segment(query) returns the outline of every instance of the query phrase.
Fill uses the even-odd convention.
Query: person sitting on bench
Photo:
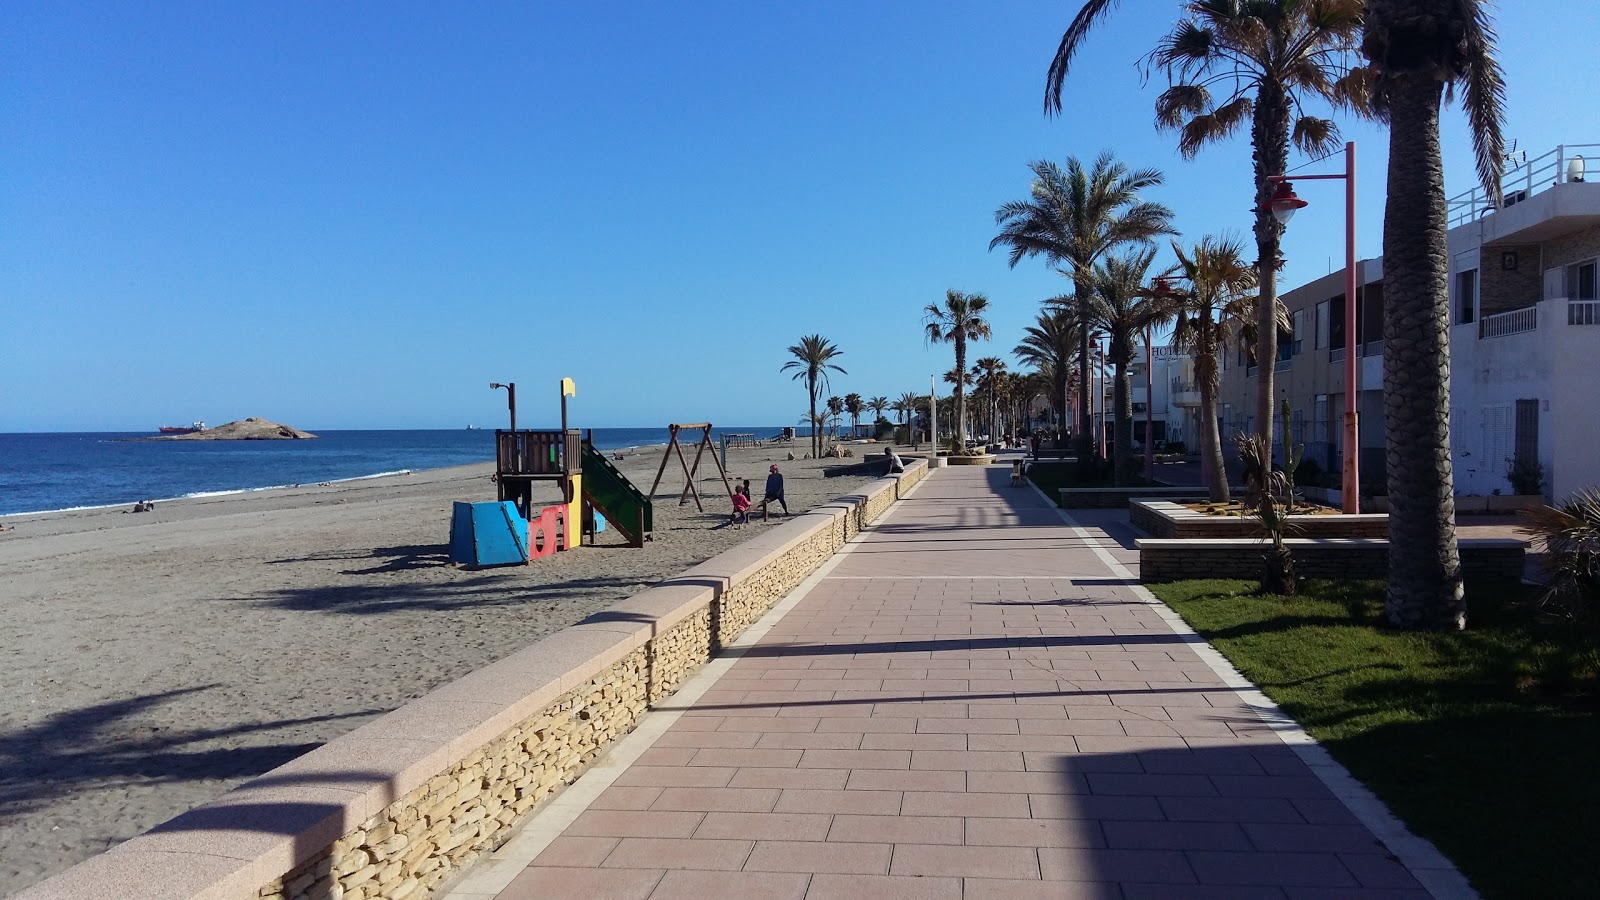
[[[892,447],[885,447],[884,453],[888,463],[887,474],[897,474],[902,473],[906,470],[903,461],[894,451]]]

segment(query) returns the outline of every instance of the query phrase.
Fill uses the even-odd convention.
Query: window
[[[1317,304],[1315,311],[1315,334],[1314,349],[1326,349],[1329,344],[1329,301],[1322,301]]]
[[[1477,277],[1478,273],[1475,269],[1456,273],[1455,282],[1455,324],[1469,324],[1474,321],[1477,302]]]
[[[1329,431],[1330,424],[1328,420],[1329,410],[1327,394],[1321,394],[1314,397],[1313,420],[1312,426],[1316,441],[1326,441]]]
[[[1298,355],[1302,352],[1304,340],[1306,336],[1309,310],[1302,309],[1294,311],[1292,318],[1291,351],[1289,355],[1291,357]]]
[[[1540,401],[1536,399],[1517,399],[1515,407],[1514,444],[1513,448],[1514,458],[1538,460],[1538,424]]]
[[[1345,298],[1343,294],[1333,297],[1329,302],[1330,315],[1329,330],[1329,343],[1332,348],[1342,348],[1346,347],[1345,332]]]
[[[1566,299],[1591,301],[1597,299],[1596,260],[1590,260],[1585,262],[1566,266]]]

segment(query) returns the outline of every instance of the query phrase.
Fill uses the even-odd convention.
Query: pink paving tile
[[[772,734],[760,735],[756,747],[762,749],[802,749],[853,750],[859,748],[864,734],[849,732],[783,732]],[[804,755],[800,766],[805,766]]]
[[[598,896],[611,900],[645,900],[663,877],[663,870],[540,867],[524,869],[499,893],[498,900],[593,900]]]
[[[1023,753],[1017,752],[989,751],[960,751],[918,750],[911,753],[910,767],[914,769],[941,769],[971,771],[1020,771],[1024,769]]]
[[[974,771],[967,773],[967,791],[977,793],[1065,793],[1078,794],[1087,792],[1087,784],[1082,776],[1061,773],[1041,772],[984,772]]]
[[[1083,794],[1034,793],[1029,795],[1031,817],[1045,819],[1088,819],[1104,821],[1123,820],[1160,820],[1164,818],[1162,809],[1153,796],[1107,796]]]
[[[771,810],[776,803],[781,791],[777,789],[737,788],[733,787],[719,788],[676,788],[666,788],[650,808],[654,810],[759,812]]]
[[[747,749],[755,746],[763,736],[754,732],[690,731],[669,731],[657,739],[655,746],[692,749],[709,748],[726,748]]]
[[[687,837],[693,833],[704,817],[704,813],[694,812],[663,811],[596,810],[591,809],[580,814],[564,832],[569,835],[611,837]]]
[[[736,771],[734,767],[678,767],[648,766],[635,764],[620,774],[614,784],[625,786],[686,787],[726,787]]]
[[[830,813],[873,815],[896,815],[901,813],[901,792],[874,790],[818,790],[797,789],[783,791],[773,811],[782,812]]]
[[[1253,847],[1241,827],[1231,823],[1199,822],[1109,821],[1103,823],[1107,843],[1110,847],[1128,849],[1215,850],[1249,850]]]
[[[966,820],[965,844],[975,846],[1032,847],[1041,848],[1068,847],[1072,848],[1103,847],[1108,845],[1099,822],[1079,819],[1051,819],[988,817],[974,817]]]
[[[923,771],[880,769],[859,769],[850,771],[846,788],[850,790],[921,791],[959,792],[967,789],[967,773],[956,771]]]
[[[770,841],[758,841],[745,866],[746,871],[752,871],[878,875],[888,875],[893,846],[885,843],[857,843]]]
[[[693,835],[698,839],[713,838],[759,840],[818,841],[826,839],[833,818],[830,814],[710,812]]]
[[[786,717],[775,721],[774,717],[758,717],[728,716],[719,720],[720,724],[717,730],[727,732],[754,732],[760,734],[766,734],[784,732],[808,732],[817,730],[818,717]],[[688,718],[678,720],[680,725]]]
[[[917,732],[925,734],[1017,734],[1019,730],[1017,719],[993,718],[960,718],[956,719],[936,718],[918,718],[917,723]]]
[[[1089,848],[1053,848],[1039,851],[1042,878],[1051,881],[1083,881],[1106,882],[1134,881],[1172,885],[1194,884],[1197,880],[1184,854],[1178,851]],[[1172,892],[1180,897],[1182,892]]]
[[[900,815],[884,816],[836,815],[827,839],[831,841],[912,843],[957,845],[963,843],[963,820],[957,817]]]
[[[741,788],[823,789],[843,789],[850,774],[849,770],[765,768],[745,768],[737,771],[727,786]]]
[[[806,896],[810,879],[807,875],[795,873],[678,871],[668,871],[656,889],[650,896],[650,900],[703,900],[707,898],[736,897],[742,900],[800,900]]]
[[[810,888],[805,900],[862,900],[867,897],[876,900],[959,900],[963,896],[961,879],[947,878],[819,874],[812,877]]]
[[[622,839],[613,837],[593,837],[562,835],[554,840],[529,864],[535,866],[565,866],[570,867],[599,866],[608,854],[617,847]]]
[[[796,750],[768,749],[703,749],[695,751],[691,762],[684,764],[693,767],[772,767],[776,768],[793,767],[800,762],[802,751]]]
[[[859,750],[968,750],[968,740],[966,734],[918,734],[885,733],[863,735]]]
[[[608,868],[682,869],[717,870],[737,871],[741,869],[754,844],[752,840],[741,840],[631,837],[625,839],[606,857],[603,867]]]
[[[958,792],[923,791],[906,791],[900,809],[901,815],[988,817],[1028,817],[1030,808],[1028,795],[1017,793],[988,793],[982,794]]]
[[[646,766],[673,767],[687,765],[697,752],[697,748],[688,748],[653,746],[641,753],[634,765]]]
[[[1194,851],[1186,854],[1201,883],[1231,885],[1261,885],[1323,887],[1356,887],[1360,884],[1335,854],[1208,851]]]
[[[967,900],[1122,900],[1123,895],[1119,886],[1115,883],[1044,881],[1009,879],[968,878],[964,880],[965,890],[963,897]]]
[[[1039,876],[1039,851],[1033,848],[952,846],[917,844],[896,844],[890,874],[913,876],[945,876],[983,878],[1012,878],[1024,880]]]
[[[589,809],[628,810],[647,810],[665,788],[660,787],[628,786],[611,785],[589,804]]]
[[[804,751],[799,763],[799,768],[897,769],[909,768],[913,757],[913,750],[832,750],[818,749]]]
[[[869,716],[855,717],[826,717],[820,720],[816,727],[817,732],[892,733],[914,733],[916,725],[916,718],[873,718]]]

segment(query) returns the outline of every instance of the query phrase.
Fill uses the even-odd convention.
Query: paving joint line
[[[1337,761],[1291,717],[1240,672],[1180,616],[1139,582],[1139,577],[1115,558],[1090,532],[1030,481],[1029,486],[1088,546],[1113,573],[1126,580],[1138,599],[1153,607],[1159,616],[1258,717],[1285,745],[1289,746],[1317,777],[1374,836],[1378,838],[1421,885],[1437,900],[1467,900],[1480,897],[1465,877],[1432,843],[1417,836],[1372,792]]]
[[[870,532],[864,528],[724,648],[722,653],[702,665],[666,700],[673,705],[657,705],[647,710],[633,730],[619,739],[581,776],[541,807],[535,810],[498,849],[478,860],[439,896],[439,900],[493,900],[589,807],[702,696],[715,685],[720,678],[842,562]],[[875,527],[889,519],[931,476],[931,472],[907,491],[869,527]]]

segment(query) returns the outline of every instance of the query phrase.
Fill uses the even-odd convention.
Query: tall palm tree
[[[821,438],[817,406],[819,388],[825,392],[828,388],[828,374],[829,370],[843,374],[848,373],[832,360],[842,355],[842,351],[830,341],[819,334],[802,336],[800,342],[787,348],[787,352],[794,357],[783,365],[779,371],[796,371],[792,380],[804,380],[808,394],[813,458],[819,457],[821,452]]]
[[[866,407],[865,401],[859,393],[851,392],[844,397],[844,408],[851,418],[852,424],[852,439],[859,437],[859,420]]]
[[[891,404],[891,408],[900,415],[900,426],[907,428],[906,435],[908,443],[915,443],[911,434],[912,418],[919,407],[920,398],[917,394],[910,392],[904,392]]]
[[[884,418],[884,412],[890,409],[891,404],[888,398],[880,395],[872,397],[867,401],[866,406],[874,413],[873,430],[873,436],[876,437],[878,433],[878,422]]]
[[[1162,173],[1154,169],[1131,171],[1108,152],[1099,155],[1089,171],[1074,157],[1069,157],[1065,170],[1046,160],[1030,164],[1034,176],[1029,200],[1007,203],[994,213],[1002,231],[990,243],[991,250],[998,246],[1010,247],[1009,265],[1014,267],[1024,256],[1040,255],[1054,267],[1067,266],[1074,279],[1074,303],[1079,311],[1088,305],[1094,263],[1106,252],[1125,243],[1151,243],[1155,237],[1177,233],[1170,227],[1171,211],[1164,206],[1138,200],[1138,191],[1162,184]],[[1087,392],[1079,392],[1079,455],[1086,460],[1092,451],[1089,436],[1091,425]],[[1079,315],[1078,383],[1088,384],[1089,334]]]
[[[985,414],[987,428],[991,443],[995,442],[999,432],[995,421],[997,412],[996,397],[999,391],[999,378],[1005,373],[1006,363],[997,357],[989,356],[974,361],[972,372],[975,377],[977,388],[987,394],[988,401]]]
[[[1128,368],[1133,358],[1136,338],[1152,320],[1164,317],[1160,302],[1146,290],[1144,282],[1156,252],[1154,248],[1129,250],[1096,266],[1087,313],[1092,324],[1105,330],[1109,337],[1107,357],[1113,366],[1113,435],[1116,485],[1131,485],[1137,475],[1138,461],[1133,452],[1133,422]]]
[[[832,426],[831,435],[837,440],[840,418],[846,409],[843,399],[837,396],[831,396],[826,401],[826,407]]]
[[[1367,110],[1366,72],[1350,64],[1361,23],[1363,0],[1190,0],[1179,5],[1185,15],[1145,58],[1145,66],[1163,69],[1171,84],[1159,97],[1154,111],[1158,128],[1179,131],[1179,151],[1192,159],[1204,145],[1226,139],[1249,121],[1254,164],[1255,224],[1260,295],[1268,301],[1258,305],[1256,356],[1258,365],[1257,430],[1271,446],[1274,399],[1273,364],[1277,354],[1277,330],[1272,326],[1282,226],[1270,212],[1269,199],[1274,187],[1267,177],[1285,173],[1290,142],[1308,155],[1332,151],[1341,141],[1333,121],[1304,113],[1303,102],[1314,97],[1361,112]],[[1048,72],[1044,102],[1047,115],[1063,113],[1062,90],[1073,56],[1095,24],[1120,4],[1120,0],[1087,0],[1066,30]]]
[[[955,370],[961,374],[955,381],[954,399],[956,407],[956,438],[964,442],[966,434],[965,380],[967,343],[991,338],[991,328],[985,316],[989,306],[989,299],[984,294],[970,294],[948,289],[943,304],[929,304],[924,310],[925,335],[929,343],[950,342],[955,348]]]
[[[1174,240],[1178,276],[1188,281],[1188,289],[1166,296],[1162,301],[1176,321],[1171,345],[1193,355],[1200,396],[1200,446],[1203,472],[1212,502],[1227,502],[1230,498],[1217,421],[1217,396],[1220,385],[1220,361],[1230,332],[1230,321],[1249,315],[1249,293],[1257,283],[1256,272],[1242,260],[1243,246],[1237,239],[1206,236],[1188,252]]]
[[[1439,136],[1440,98],[1460,84],[1472,134],[1479,178],[1495,205],[1499,206],[1504,85],[1494,54],[1495,38],[1488,3],[1479,0],[1368,0],[1362,48],[1372,70],[1375,107],[1391,128],[1383,244],[1384,278],[1384,396],[1390,540],[1386,611],[1389,622],[1404,627],[1455,630],[1465,628],[1466,612],[1454,522],[1453,479],[1448,425],[1450,357],[1447,287],[1447,217]]]
[[[1049,380],[1049,388],[1045,393],[1064,433],[1070,417],[1068,398],[1073,382],[1072,363],[1078,352],[1076,346],[1079,329],[1073,316],[1069,297],[1059,297],[1046,302],[1046,308],[1039,313],[1035,324],[1024,328],[1024,339],[1011,351],[1019,360]]]

